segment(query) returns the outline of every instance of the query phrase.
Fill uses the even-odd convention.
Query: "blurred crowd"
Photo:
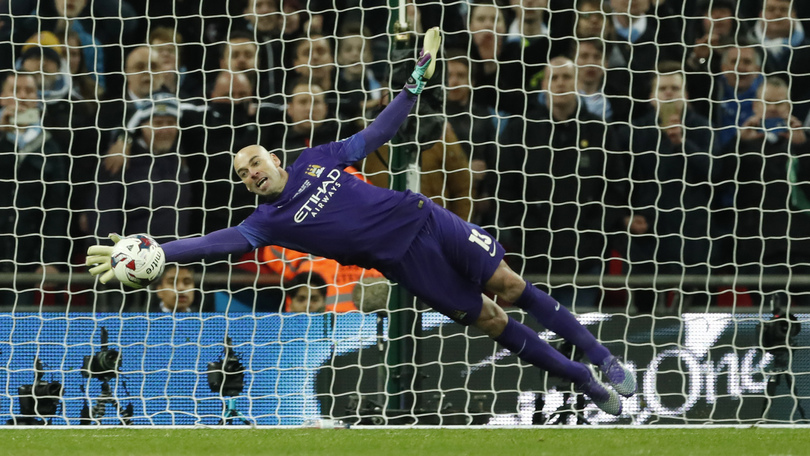
[[[810,40],[803,27],[810,24],[810,2],[776,0],[415,0],[404,7],[411,32],[402,45],[389,30],[398,13],[384,0],[318,0],[262,0],[151,2],[116,0],[10,0],[0,8],[0,271],[66,271],[83,266],[85,248],[111,233],[149,233],[160,241],[217,230],[240,223],[259,202],[236,180],[231,168],[232,153],[249,144],[260,144],[291,165],[305,148],[345,138],[367,126],[405,82],[399,62],[412,62],[423,30],[440,25],[444,39],[439,71],[400,135],[420,163],[419,190],[445,207],[492,232],[507,249],[507,260],[518,271],[532,276],[602,274],[804,274],[810,266],[810,162],[806,129],[810,124]],[[396,169],[387,145],[350,169],[372,185],[391,186]],[[241,259],[239,267],[294,277],[287,251],[267,248]],[[551,294],[566,305],[594,307],[603,296],[596,287],[553,286]],[[634,308],[649,312],[662,296],[651,287],[632,294]],[[701,287],[681,290],[710,305],[720,290]],[[27,294],[0,289],[2,303],[21,302]],[[324,282],[339,288],[335,273]]]

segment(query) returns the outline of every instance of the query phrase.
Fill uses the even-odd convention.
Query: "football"
[[[117,279],[122,283],[133,288],[143,288],[147,286],[154,280],[161,276],[165,263],[165,254],[157,242],[149,236],[138,234],[123,238],[114,245],[111,257],[111,266]]]

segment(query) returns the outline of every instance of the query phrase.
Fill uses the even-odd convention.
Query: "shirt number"
[[[483,248],[484,250],[489,251],[490,247],[492,243],[492,239],[489,237],[474,230],[473,230],[470,235],[468,239],[472,242],[477,244]]]

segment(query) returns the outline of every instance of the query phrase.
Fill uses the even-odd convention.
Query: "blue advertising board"
[[[102,381],[82,376],[84,358],[99,351],[102,328],[108,332],[108,347],[123,354],[119,376],[110,381],[112,397],[121,406],[133,406],[133,425],[215,425],[220,423],[229,398],[211,390],[208,383],[208,364],[222,359],[227,336],[246,370],[243,393],[234,398],[235,409],[256,425],[298,425],[309,418],[331,416],[352,422],[442,424],[474,423],[500,425],[576,424],[582,417],[592,424],[684,424],[768,422],[783,423],[806,423],[805,410],[810,408],[810,331],[805,331],[810,315],[797,315],[798,331],[788,350],[766,349],[760,326],[772,316],[754,314],[696,313],[670,317],[593,313],[578,316],[610,349],[636,368],[640,390],[636,396],[624,400],[625,415],[616,418],[600,412],[591,404],[574,404],[570,384],[553,378],[522,362],[476,330],[463,327],[434,312],[421,313],[412,373],[413,408],[403,411],[413,419],[406,421],[374,420],[362,408],[366,399],[382,404],[390,397],[385,349],[386,320],[374,314],[298,314],[208,313],[172,316],[164,314],[17,313],[0,315],[0,417],[4,421],[20,415],[18,387],[34,382],[36,359],[41,361],[44,382],[59,382],[65,387],[60,409],[51,422],[56,425],[79,425],[83,407],[99,403]],[[96,420],[102,424],[120,424],[116,409],[107,406],[105,416]],[[528,319],[524,320],[543,338],[554,343],[556,336]],[[571,404],[583,408],[579,416],[563,413]]]
[[[208,363],[222,358],[226,335],[232,339],[233,349],[247,369],[243,393],[236,398],[236,409],[258,425],[294,425],[321,413],[314,391],[314,378],[319,367],[332,356],[377,343],[377,316],[356,313],[332,315],[270,314],[198,314],[173,316],[162,314],[98,314],[16,313],[0,315],[0,417],[5,421],[20,412],[16,397],[18,386],[32,383],[35,375],[34,364],[37,357],[43,363],[44,381],[61,383],[64,387],[62,409],[52,424],[79,424],[81,409],[90,401],[94,403],[101,393],[101,380],[81,376],[84,357],[100,350],[101,327],[108,331],[108,348],[118,350],[122,355],[121,374],[110,382],[113,397],[123,406],[132,404],[135,425],[170,425],[217,424],[222,417],[225,398],[210,390],[207,373]],[[101,424],[116,424],[120,421],[109,406]]]

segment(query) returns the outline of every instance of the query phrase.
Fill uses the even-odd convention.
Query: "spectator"
[[[502,136],[503,148],[500,152],[499,223],[501,230],[500,240],[508,251],[521,253],[509,255],[517,270],[532,274],[598,274],[602,272],[607,249],[606,231],[615,230],[619,216],[610,210],[616,206],[608,183],[613,177],[609,151],[615,149],[605,124],[580,107],[576,90],[576,68],[572,60],[557,56],[550,61],[542,83],[545,95],[540,103],[527,113],[526,119],[515,119],[509,122]],[[599,296],[598,288],[563,286],[552,289],[552,294],[561,304],[590,307],[597,305]]]
[[[206,94],[210,94],[213,90],[219,76],[221,72],[242,73],[251,81],[251,95],[254,99],[251,106],[256,105],[259,121],[263,126],[273,122],[278,122],[282,120],[284,107],[284,98],[280,93],[270,97],[264,96],[259,92],[259,86],[268,87],[267,73],[259,71],[257,66],[258,48],[251,35],[243,31],[236,30],[229,35],[228,41],[220,45],[220,58],[218,62],[219,71],[210,72],[206,87]],[[257,106],[255,102],[256,98],[262,101]],[[251,116],[256,113],[251,109]]]
[[[727,179],[735,182],[736,189],[734,206],[736,210],[734,261],[742,274],[807,274],[810,261],[810,221],[807,214],[810,207],[810,161],[810,143],[807,139],[807,131],[792,113],[788,86],[779,77],[769,76],[757,91],[757,100],[750,115],[739,130],[739,142],[729,142],[723,154]],[[804,304],[804,300],[797,302],[801,296],[793,296],[793,304]]]
[[[577,68],[577,90],[580,95],[580,100],[584,108],[596,117],[608,122],[612,121],[613,113],[611,102],[605,94],[604,86],[605,82],[605,59],[603,42],[598,39],[582,39],[577,42],[576,64]]]
[[[201,112],[188,111],[192,115],[197,116],[198,120],[182,123],[191,126],[183,131],[183,149],[194,153],[188,157],[190,176],[194,183],[193,206],[202,208],[192,222],[192,227],[206,233],[237,224],[251,213],[256,199],[245,189],[235,184],[230,167],[233,149],[257,143],[259,139],[259,129],[255,122],[255,96],[252,85],[245,74],[220,71],[206,105],[201,107]]]
[[[104,167],[110,174],[118,174],[124,166],[124,156],[130,153],[126,146],[127,140],[125,127],[134,114],[143,106],[162,85],[161,75],[154,73],[159,66],[156,53],[152,52],[148,46],[138,46],[127,55],[125,67],[126,93],[125,98],[108,98],[101,102],[98,124],[102,134],[101,148],[108,147],[103,162]]]
[[[712,78],[724,71],[737,71],[736,67],[729,68],[728,61],[734,66],[734,60],[726,60],[726,55],[730,49],[752,43],[750,35],[735,17],[735,3],[725,0],[719,0],[705,5],[703,9],[703,17],[697,29],[698,37],[694,46],[690,47],[685,65],[687,80],[687,88],[692,96],[691,105],[702,115],[717,123],[718,119],[712,114],[711,100],[720,92],[712,93],[710,88],[714,85]],[[744,72],[746,68],[740,68],[739,72]]]
[[[252,36],[246,32],[240,31],[234,31],[230,33],[227,41],[220,46],[219,70],[234,73],[242,73],[247,76],[250,81],[255,92],[259,83],[259,75],[257,65],[257,55],[258,47]],[[216,73],[212,73],[212,82],[216,77]]]
[[[702,115],[707,116],[716,128],[715,134],[718,147],[723,147],[737,135],[737,128],[753,114],[753,101],[763,80],[762,70],[762,57],[759,48],[744,43],[730,47],[723,57],[721,64],[722,73],[713,78],[707,74],[690,74],[691,82],[687,87],[695,92],[690,92],[693,99],[707,99],[712,102],[706,105],[698,104],[696,108],[704,107],[708,108],[708,112],[697,111]]]
[[[293,60],[292,74],[295,79],[294,85],[303,82],[313,86],[317,85],[324,93],[325,101],[330,117],[335,116],[338,100],[335,90],[336,76],[336,68],[332,41],[322,35],[315,34],[310,36],[310,41],[298,41]]]
[[[69,246],[67,228],[69,218],[67,208],[69,163],[65,154],[60,153],[60,147],[42,126],[42,107],[37,101],[37,89],[35,79],[31,74],[10,73],[2,82],[0,89],[0,259],[0,269],[4,272],[21,272],[54,273],[59,272],[58,265],[67,267]],[[4,304],[33,304],[33,293],[5,293],[0,294],[0,300]]]
[[[96,84],[88,68],[82,51],[80,37],[74,30],[68,31],[66,46],[67,50],[66,54],[69,68],[72,80],[72,89],[76,97],[86,100],[96,100],[102,97],[104,93],[104,89]]]
[[[326,282],[320,274],[312,272],[299,273],[294,277],[290,285],[290,292],[285,307],[286,312],[305,313],[319,313],[325,311],[326,296],[328,287]]]
[[[657,62],[667,60],[682,61],[683,49],[680,41],[682,34],[672,21],[658,18],[651,0],[609,0],[613,13],[612,22],[617,38],[608,55],[608,77],[611,81],[610,87],[621,88],[620,93],[613,94],[633,103],[622,105],[618,103],[613,104],[614,120],[621,122],[644,115],[648,107],[643,101],[650,92],[650,75],[654,72]]]
[[[618,135],[626,140],[619,149],[632,153],[625,164],[631,184],[628,198],[630,213],[625,216],[625,223],[630,234],[622,253],[629,259],[633,273],[708,274],[712,259],[712,248],[709,226],[713,189],[711,173],[717,169],[712,140],[712,130],[708,121],[688,106],[684,75],[678,62],[662,62],[653,81],[653,88],[649,95],[653,109],[647,115],[634,120],[630,134]],[[640,311],[652,311],[654,295],[637,293],[636,304]]]
[[[616,110],[625,117],[630,112],[633,101],[628,97],[627,83],[624,72],[609,71],[610,59],[613,53],[613,46],[619,42],[612,19],[612,11],[609,4],[600,0],[576,0],[576,14],[574,30],[571,34],[575,40],[571,47],[576,52],[580,52],[577,43],[586,41],[591,42],[600,41],[602,46],[603,62],[602,66],[604,70],[603,81],[603,92],[610,101],[611,111]]]
[[[548,27],[545,21],[545,10],[548,9],[548,0],[510,0],[510,5],[514,14],[514,18],[511,22],[507,31],[508,35],[506,39],[507,42],[519,42],[525,44],[535,39],[548,36]]]
[[[607,15],[612,12],[610,5],[602,0],[577,0],[576,5],[577,15],[574,35],[577,39],[594,38],[599,38],[605,41],[605,45],[607,50],[606,54],[610,56],[611,44],[618,40],[612,20],[607,19]]]
[[[62,105],[69,110],[68,117],[72,120],[70,129],[59,130],[68,138],[61,142],[70,144],[68,149],[73,159],[70,180],[73,185],[70,206],[74,214],[79,215],[73,219],[71,228],[73,240],[89,233],[89,227],[81,225],[82,220],[87,220],[80,215],[95,185],[99,156],[98,147],[103,136],[97,127],[96,114],[99,109],[99,100],[104,96],[104,90],[94,81],[87,68],[79,36],[75,31],[71,30],[67,34],[66,57],[71,79],[71,103]],[[73,117],[69,116],[72,111]]]
[[[299,4],[293,0],[284,0],[283,5],[284,14],[280,10],[278,0],[249,0],[244,11],[247,29],[253,36],[258,45],[258,70],[262,74],[260,86],[256,89],[261,97],[267,97],[284,93],[285,81],[285,69],[291,66],[291,53],[287,51],[288,47],[301,37],[302,20],[303,10]]]
[[[26,49],[18,60],[18,71],[24,72],[34,75],[37,82],[38,98],[45,103],[43,125],[50,128],[58,141],[64,145],[64,150],[71,149],[71,139],[75,133],[81,136],[82,132],[71,132],[70,128],[79,129],[92,127],[97,105],[93,99],[86,100],[73,90],[72,82],[67,63],[60,53],[56,51],[54,47],[47,46],[31,45]],[[78,141],[84,150],[95,146],[95,140]]]
[[[387,92],[382,86],[369,65],[372,61],[371,48],[371,41],[365,37],[365,31],[355,22],[343,28],[341,35],[337,42],[337,61],[338,67],[336,89],[338,96],[337,116],[342,120],[353,120],[360,124],[361,128],[365,126],[363,121],[366,117],[366,111],[381,107],[384,98],[387,98]]]
[[[445,112],[448,122],[458,138],[459,143],[470,162],[473,204],[471,221],[481,227],[494,226],[494,197],[498,182],[496,170],[497,164],[497,151],[495,141],[498,121],[484,106],[472,103],[472,90],[476,83],[471,77],[469,60],[462,50],[448,50],[445,55],[445,65],[447,77],[445,101]]]
[[[539,44],[542,49],[547,49],[547,44],[551,48],[550,53],[551,57],[568,54],[572,46],[572,32],[576,17],[575,12],[572,8],[573,0],[567,0],[563,2],[549,2],[549,0],[509,0],[510,12],[513,18],[509,23],[506,41],[510,42],[514,41],[521,42],[524,47],[530,48],[535,44]],[[543,56],[544,61],[549,56]]]
[[[154,286],[156,296],[160,301],[160,311],[164,313],[185,313],[192,312],[195,299],[195,287],[194,272],[191,267],[174,264],[166,265],[165,270]]]
[[[271,126],[271,131],[263,137],[271,137],[271,143],[267,150],[280,149],[284,152],[282,159],[285,166],[292,165],[304,149],[336,140],[338,132],[338,125],[336,121],[328,118],[328,109],[326,103],[326,97],[322,88],[317,85],[310,85],[305,81],[301,81],[294,84],[288,99],[286,114],[286,124],[284,130],[277,130],[278,126]],[[272,129],[276,129],[274,133]]]
[[[98,210],[98,219],[94,229],[97,237],[102,238],[112,232],[127,234],[148,232],[157,240],[190,234],[191,203],[189,172],[181,150],[178,150],[179,122],[180,113],[177,101],[171,93],[155,93],[153,102],[149,102],[136,112],[128,126],[131,152],[122,174],[101,173],[96,198],[90,205]]]
[[[33,75],[38,83],[38,98],[43,101],[42,108],[41,126],[58,148],[57,152],[70,158],[69,175],[71,186],[69,206],[77,217],[71,219],[71,233],[78,237],[82,234],[80,213],[96,179],[95,173],[98,160],[96,152],[99,136],[95,123],[95,116],[98,106],[95,99],[84,99],[73,90],[67,63],[53,47],[47,46],[31,45],[17,61],[20,69]]]
[[[531,42],[527,48],[520,42],[505,42],[506,22],[503,10],[491,2],[486,1],[470,6],[468,21],[472,42],[470,53],[472,64],[472,74],[477,83],[474,92],[475,101],[495,110],[516,114],[522,114],[525,106],[525,94],[522,90],[528,88],[526,81],[530,81],[533,76],[541,70],[540,66],[546,62],[549,50],[548,38],[539,37]]]
[[[45,32],[31,37],[32,44],[24,46],[23,51],[17,62],[16,70],[35,74],[39,92],[42,99],[46,101],[57,100],[65,100],[69,98],[71,87],[69,74],[67,70],[67,66],[62,53],[64,49],[59,41],[49,32]],[[44,38],[43,34],[48,34],[53,39],[41,43],[40,39]],[[57,46],[46,44],[48,42],[57,44]]]
[[[720,73],[723,56],[728,47],[736,42],[743,34],[737,21],[735,3],[730,0],[716,0],[704,4],[701,12],[702,16],[697,23],[696,32],[697,36],[694,41],[694,45],[688,48],[685,70],[689,72],[706,72],[714,74]]]
[[[278,0],[248,0],[243,11],[248,30],[255,33],[258,37],[265,38],[279,37],[281,28],[285,18],[280,12]]]
[[[763,69],[766,74],[777,74],[789,84],[791,99],[795,104],[793,110],[794,114],[802,118],[806,115],[810,108],[807,102],[810,98],[810,40],[806,35],[801,21],[798,20],[793,0],[763,0],[759,19],[756,23],[754,30],[758,43],[762,45],[765,50]]]
[[[469,2],[428,2],[408,0],[406,17],[408,22],[414,25],[414,30],[421,34],[424,30],[428,30],[432,27],[437,26],[443,31],[443,45],[448,48],[467,48],[468,40],[464,33],[467,29],[465,15]],[[363,16],[358,17],[357,20],[365,20],[365,26],[370,27],[373,34],[378,36],[387,32],[386,26],[388,21],[388,8],[381,8],[377,6],[376,11],[385,13],[385,16],[371,16],[368,8],[362,12]],[[383,54],[375,54],[375,60],[382,58],[387,54],[389,45],[386,45],[384,49],[378,48]],[[386,4],[379,0],[360,0],[367,4],[375,1],[379,4]],[[416,8],[411,8],[414,2],[418,4],[418,17],[416,13]]]
[[[151,29],[148,38],[148,43],[151,49],[156,55],[157,67],[152,70],[159,75],[163,89],[176,94],[180,100],[185,100],[202,95],[197,92],[199,87],[188,67],[184,65],[182,51],[184,47],[183,35],[175,28],[166,26],[158,26]]]
[[[130,45],[138,25],[133,8],[125,1],[118,0],[100,1],[77,0],[73,1],[61,0],[46,0],[39,2],[35,10],[22,17],[15,18],[10,25],[13,31],[12,41],[18,43],[35,33],[46,31],[52,32],[58,37],[64,37],[68,29],[78,34],[85,60],[92,76],[101,87],[118,95],[120,84],[120,78],[115,76],[121,69],[120,52],[113,52],[104,45]]]
[[[282,14],[280,19],[283,39],[289,41],[300,39],[306,39],[307,33],[322,33],[322,27],[320,30],[317,25],[313,25],[313,21],[317,22],[313,9],[303,5],[301,0],[280,0]],[[285,59],[285,66],[289,62]]]

